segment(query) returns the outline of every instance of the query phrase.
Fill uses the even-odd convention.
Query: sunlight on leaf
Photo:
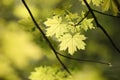
[[[58,37],[62,35],[66,32],[66,27],[65,29],[66,25],[67,24],[62,23],[62,18],[57,16],[54,16],[53,19],[49,19],[48,17],[48,20],[44,23],[46,26],[50,26],[45,30],[47,30],[46,34],[48,35],[46,36],[51,36],[56,35],[54,36]]]
[[[59,68],[53,67],[55,68],[47,66],[42,67],[43,66],[36,68],[35,67],[35,71],[31,73],[31,75],[29,77],[30,80],[73,80],[71,76],[66,73],[65,71],[59,70]]]
[[[74,35],[66,34],[59,40],[61,41],[60,46],[60,50],[64,50],[68,49],[68,51],[72,56],[74,52],[77,51],[78,48],[80,51],[80,49],[84,50],[85,49],[85,45],[87,45],[82,41],[86,39],[87,38],[83,35],[79,35],[81,34],[77,33]]]
[[[87,38],[83,35],[79,35],[82,34],[84,32],[85,32],[89,29],[94,29],[95,27],[94,28],[92,21],[93,23],[93,19],[92,18],[88,19],[86,18],[80,23],[78,22],[82,20],[80,19],[83,19],[85,15],[85,11],[84,13],[82,10],[81,15],[80,17],[78,14],[69,12],[69,11],[66,12],[70,14],[65,15],[65,17],[59,16],[55,15],[57,16],[53,16],[53,18],[48,18],[46,22],[45,20],[44,24],[47,26],[46,31],[46,35],[52,37],[54,36],[57,40],[58,41],[61,43],[59,44],[60,50],[64,50],[64,51],[68,49],[68,54],[69,52],[72,56],[77,50],[77,49],[79,50],[83,50],[85,49],[85,45],[87,45],[82,41],[86,39]]]
[[[104,11],[108,11],[108,10],[110,6],[110,1],[112,0],[104,0],[103,6],[102,10]]]
[[[102,6],[102,10],[104,11],[108,11],[109,9],[112,10],[114,15],[116,16],[117,15],[119,11],[117,6],[116,5],[113,0],[104,0],[104,2]]]
[[[119,11],[119,10],[115,3],[112,1],[111,4],[114,15],[117,15]]]
[[[89,5],[92,1],[92,4],[96,6],[100,6],[100,4],[101,4],[103,0],[87,0],[87,1]],[[85,4],[83,0],[78,0],[83,2],[82,3],[84,6]]]
[[[95,19],[86,19],[86,17],[82,23],[81,21],[81,28],[82,28],[86,31],[89,29],[95,29],[95,26],[94,28],[92,21]]]
[[[103,0],[92,0],[93,5],[100,6],[100,4],[101,4]]]

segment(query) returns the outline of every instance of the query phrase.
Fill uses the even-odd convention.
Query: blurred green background
[[[47,65],[51,66],[56,65],[59,67],[61,66],[54,55],[49,48],[46,42],[40,33],[35,27],[27,11],[21,1],[22,0],[0,0],[0,80],[28,80],[28,78],[31,72],[35,70],[33,69],[40,66]],[[73,57],[77,57],[82,59],[86,59],[99,60],[104,61],[111,62],[113,66],[111,67],[110,67],[106,65],[93,63],[83,62],[76,62],[68,59],[62,58],[61,58],[63,62],[67,65],[67,67],[72,69],[76,71],[76,72],[77,73],[73,74],[77,80],[120,80],[120,53],[117,52],[113,47],[107,38],[102,31],[98,28],[94,29],[96,30],[91,30],[86,33],[86,36],[88,36],[88,38],[86,41],[87,45],[85,51],[77,51]],[[80,1],[76,0],[26,0],[29,6],[39,25],[44,29],[46,27],[42,24],[46,19],[52,16],[54,12],[54,10],[56,14],[65,9],[67,9],[74,13],[80,13],[82,9],[85,9],[85,7],[80,5]],[[118,47],[120,50],[120,18],[116,18],[110,17],[96,13],[98,19],[101,24],[107,31]],[[52,43],[54,45],[56,44],[53,40]]]

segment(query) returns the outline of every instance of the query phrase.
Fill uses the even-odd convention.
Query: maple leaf
[[[73,80],[72,76],[68,74],[64,71],[61,70],[57,67],[45,66],[42,66],[35,68],[35,71],[30,73],[32,74],[29,76],[29,78],[31,80]]]
[[[107,10],[112,9],[114,15],[117,15],[119,11],[118,8],[113,0],[104,0],[102,7],[103,12],[104,11],[109,11]]]
[[[66,15],[66,19],[69,21],[79,18],[78,14],[76,13],[72,13],[68,12],[70,13]]]
[[[102,2],[102,0],[92,0],[93,5],[100,6],[100,5]]]
[[[63,34],[65,33],[63,32],[67,32],[66,27],[67,24],[63,23],[62,22],[62,18],[58,16],[54,16],[51,20],[51,18],[46,19],[48,20],[44,22],[46,23],[43,23],[47,26],[49,27],[46,29],[46,34],[47,36],[51,36],[55,35],[57,37]]]
[[[87,0],[87,2],[89,5],[92,1],[93,5],[97,6],[101,6],[99,5],[101,4],[103,0]],[[85,4],[83,0],[79,0],[83,2],[82,3],[84,6]]]
[[[81,23],[81,28],[85,30],[86,31],[89,29],[94,29],[96,27],[94,27],[92,22],[94,19],[93,18],[89,19],[87,19],[85,18]]]
[[[118,14],[119,10],[115,3],[112,1],[111,3],[113,14],[116,16]]]
[[[86,45],[83,40],[84,40],[87,38],[83,35],[79,35],[81,34],[77,33],[73,35],[69,34],[62,35],[64,36],[60,39],[58,40],[61,42],[59,46],[60,46],[60,50],[64,50],[68,49],[68,51],[72,56],[74,52],[78,50],[77,49],[81,50],[80,49],[84,50],[85,49],[85,45]]]
[[[108,11],[108,10],[110,6],[110,0],[105,0],[103,4],[102,9],[104,11]]]

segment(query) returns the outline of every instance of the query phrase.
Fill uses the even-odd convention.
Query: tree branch
[[[112,17],[120,18],[120,16],[115,16],[108,14],[101,12],[93,9],[91,10],[100,14]]]
[[[85,15],[79,22],[74,25],[75,26],[79,25],[88,15],[90,11],[88,11]]]
[[[32,19],[32,20],[36,26],[36,28],[40,31],[44,38],[47,42],[49,45],[49,46],[54,53],[57,59],[65,70],[66,70],[70,75],[71,73],[61,60],[57,54],[57,53],[53,46],[49,40],[46,36],[45,34],[39,26],[32,14],[30,10],[25,1],[26,0],[22,0],[23,3],[26,8]]]
[[[98,27],[100,28],[109,40],[114,48],[115,48],[118,53],[120,54],[120,50],[116,45],[112,39],[107,32],[101,25],[98,21],[92,9],[89,5],[86,0],[83,0],[86,5],[88,9],[92,15],[94,19],[97,26]]]
[[[105,64],[111,67],[112,65],[112,64],[108,62],[98,61],[93,60],[89,60],[85,59],[87,60],[83,59],[75,58],[63,55],[59,53],[56,53],[63,57],[73,60],[77,61],[84,62],[96,63]]]
[[[71,74],[69,70],[68,69],[60,59],[58,55],[59,55],[66,58],[77,61],[83,61],[96,63],[105,64],[111,66],[111,63],[104,62],[100,61],[88,60],[79,59],[66,56],[61,54],[56,51],[50,41],[46,36],[45,34],[39,26],[31,12],[25,1],[26,0],[22,0],[23,3],[25,7],[30,15],[32,19],[34,24],[35,24],[37,29],[40,31],[44,38],[47,42],[49,46],[54,53],[56,57],[64,69],[70,74]],[[81,23],[79,22],[81,22],[85,19],[84,18],[86,18],[86,17],[89,13],[88,11],[87,13],[83,19],[80,21],[79,21],[77,25]]]

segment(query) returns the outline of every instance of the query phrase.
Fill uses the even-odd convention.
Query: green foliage
[[[62,18],[58,16],[55,16],[51,19],[47,18],[49,19],[44,23],[48,26],[50,27],[45,30],[47,30],[46,34],[48,35],[46,36],[51,36],[56,35],[54,36],[58,37],[62,35],[67,31],[66,28],[67,25],[64,23],[62,23]]]
[[[86,45],[84,41],[85,39],[86,41],[86,37],[84,36],[84,32],[88,30],[89,29],[94,29],[95,27],[94,28],[92,21],[94,20],[91,18],[89,19],[85,18],[82,22],[80,21],[84,18],[85,12],[82,12],[80,17],[79,15],[75,13],[75,14],[68,12],[70,14],[66,14],[65,17],[63,16],[56,15],[52,17],[54,18],[48,18],[46,22],[45,20],[44,24],[47,26],[46,31],[46,35],[52,37],[54,37],[61,43],[59,44],[60,50],[67,50],[68,48],[68,53],[72,55],[73,55],[76,50],[77,52],[77,49],[81,50],[79,49],[85,50],[85,45]],[[82,23],[79,23],[80,22]]]
[[[35,68],[35,72],[32,72],[30,76],[29,77],[30,80],[72,80],[72,78],[69,74],[68,76],[68,72],[67,74],[66,72],[59,69],[60,68],[55,67],[43,66],[45,67],[41,67]]]
[[[60,50],[66,50],[68,47],[68,51],[72,56],[74,52],[78,50],[76,49],[80,49],[84,50],[85,49],[85,45],[87,45],[82,41],[86,39],[87,38],[83,35],[79,35],[81,34],[77,33],[73,35],[67,34],[63,35],[62,39],[61,37],[59,41],[61,42],[60,45]]]
[[[110,10],[112,10],[113,14],[116,15],[117,15],[119,11],[117,6],[114,1],[115,0],[88,0],[86,1],[90,4],[91,3],[96,6],[101,8],[103,12]],[[79,0],[82,1],[82,4],[85,5],[83,0]]]
[[[113,68],[104,67],[104,65],[101,65],[93,64],[93,66],[88,66],[88,63],[84,64],[67,59],[60,57],[61,61],[66,65],[67,65],[69,71],[69,67],[76,68],[76,72],[74,69],[70,70],[72,74],[72,78],[66,71],[60,69],[57,61],[55,56],[52,53],[50,48],[49,48],[47,43],[39,31],[35,26],[28,13],[22,3],[20,1],[22,0],[0,0],[0,11],[1,9],[0,18],[0,73],[0,80],[28,80],[28,75],[30,80],[114,80],[119,79],[120,72],[119,68],[116,68],[113,66]],[[100,33],[98,29],[94,30],[94,32],[88,30],[90,30],[95,29],[94,24],[94,20],[90,14],[86,17],[87,12],[86,11],[88,10],[86,6],[83,1],[84,0],[25,0],[29,5],[29,7],[31,11],[37,22],[45,33],[47,37],[50,37],[51,43],[51,44],[56,45],[60,48],[59,49],[54,47],[56,49],[60,50],[61,54],[65,52],[64,51],[72,55],[76,52],[76,53],[73,57],[83,58],[89,59],[94,58],[96,61],[105,59],[113,62],[114,63],[113,59],[116,59],[115,63],[118,67],[120,65],[118,61],[119,61],[119,56],[111,56],[110,54],[115,51],[114,50],[108,46],[106,38],[103,37]],[[119,11],[117,6],[114,1],[115,0],[87,0],[87,1],[92,8],[97,10],[97,9],[107,13],[109,11],[111,15],[111,11],[114,15],[117,15]],[[115,19],[110,17],[103,16],[102,14],[98,15],[95,14],[98,19],[104,26],[109,32],[110,30],[110,34],[119,41],[119,36],[116,34],[119,34],[119,19]],[[86,50],[87,56],[84,55],[84,57],[80,54],[76,54],[78,53],[84,53],[83,49],[84,50]],[[35,67],[35,66],[41,65],[41,67],[35,68]],[[100,67],[102,66],[102,68],[96,69],[98,65]],[[35,69],[36,70],[32,72],[31,72],[32,71],[34,67]],[[51,65],[49,66],[44,66],[43,68],[43,65]],[[30,71],[32,74],[29,77]],[[50,66],[53,65],[57,67]],[[82,51],[79,52],[78,50]],[[44,20],[47,19],[46,21]],[[86,37],[88,36],[89,38]]]
[[[88,0],[86,1],[90,4],[92,1],[92,4],[96,6],[100,6],[100,4],[101,4],[103,0]],[[81,3],[85,5],[83,0],[79,0],[83,2]]]
[[[117,6],[113,0],[104,0],[104,2],[102,6],[102,10],[104,11],[108,11],[110,8],[112,10],[114,15],[117,15],[119,11]]]

